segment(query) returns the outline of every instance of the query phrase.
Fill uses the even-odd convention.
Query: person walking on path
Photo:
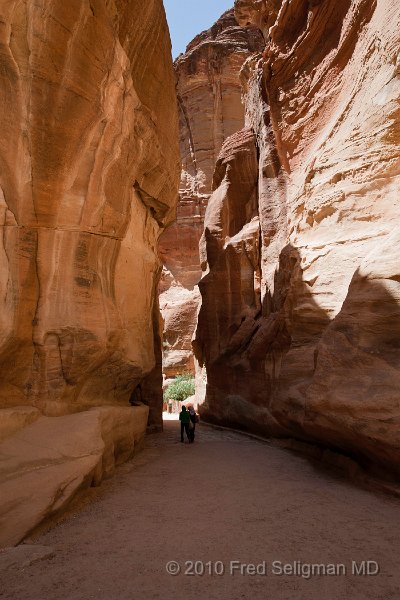
[[[196,423],[199,421],[198,416],[193,406],[191,404],[188,408],[188,410],[192,426],[190,429],[190,439],[191,443],[193,443],[195,438],[195,431]]]
[[[181,441],[183,444],[184,440],[184,430],[186,433],[186,435],[190,443],[191,441],[191,436],[189,427],[190,421],[191,423],[190,415],[185,406],[182,406],[182,409],[179,415],[179,420],[181,423]]]

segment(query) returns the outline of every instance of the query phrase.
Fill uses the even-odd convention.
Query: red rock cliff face
[[[345,450],[366,462],[372,461],[400,471],[399,403],[400,381],[400,279],[398,257],[400,238],[398,223],[400,205],[399,116],[400,7],[394,0],[355,0],[337,1],[236,0],[236,16],[242,25],[254,24],[261,28],[267,41],[263,55],[248,61],[242,71],[246,100],[246,128],[224,143],[214,176],[214,191],[207,209],[201,250],[203,256],[202,303],[197,330],[196,353],[207,370],[208,382],[204,412],[211,419],[268,434],[294,436]]]
[[[33,405],[47,415],[58,415],[102,404],[126,406],[133,390],[154,368],[156,351],[153,318],[160,267],[156,247],[161,229],[174,218],[178,172],[177,121],[174,83],[169,39],[163,6],[159,0],[142,3],[135,0],[72,0],[68,2],[50,0],[22,3],[13,1],[3,2],[0,11],[0,210],[2,231],[0,281],[1,312],[0,347],[0,406]]]
[[[45,519],[65,509],[79,491],[113,475],[116,465],[131,458],[142,442],[148,425],[160,429],[162,401],[161,349],[157,292],[161,264],[156,250],[160,232],[174,217],[179,177],[178,120],[170,42],[162,1],[112,0],[37,0],[33,2],[8,1],[0,5],[0,304],[0,547],[16,544]]]
[[[185,54],[179,56],[175,63],[179,117],[181,162],[182,166],[179,200],[176,223],[165,231],[160,240],[160,254],[166,268],[161,289],[161,309],[165,321],[164,330],[165,347],[164,358],[164,372],[168,375],[173,375],[182,370],[193,370],[191,340],[195,327],[199,298],[198,290],[194,289],[201,276],[198,244],[203,230],[204,214],[212,188],[212,181],[214,166],[224,140],[244,125],[244,109],[239,74],[242,65],[251,54],[262,49],[264,45],[261,33],[255,28],[246,29],[237,25],[232,9],[223,14],[213,27],[197,36],[188,46]]]

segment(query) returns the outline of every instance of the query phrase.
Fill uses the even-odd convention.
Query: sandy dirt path
[[[130,463],[122,467],[115,478],[104,486],[97,499],[78,513],[36,540],[34,544],[53,547],[54,556],[23,568],[16,568],[1,573],[0,597],[5,600],[79,600],[222,599],[333,600],[400,599],[400,503],[394,499],[364,491],[312,464],[306,459],[238,434],[200,426],[195,445],[180,444],[178,437],[178,422],[168,422],[165,433],[148,437],[144,451]],[[348,575],[313,576],[309,579],[296,575],[280,576],[281,564],[305,563],[344,564]],[[167,561],[177,561],[184,572],[186,561],[211,562],[203,575],[167,575],[166,566]],[[375,576],[351,575],[352,561],[375,560],[380,564],[380,574]],[[232,560],[258,565],[261,573],[266,562],[267,575],[240,574]],[[223,562],[224,575],[208,574],[223,568],[214,561]],[[200,562],[190,570],[203,571]]]

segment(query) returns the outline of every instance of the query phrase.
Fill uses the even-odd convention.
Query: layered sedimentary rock
[[[200,299],[200,295],[197,285],[193,290],[189,290],[181,286],[173,285],[165,292],[160,297],[160,306],[163,318],[163,324],[164,328],[163,339],[164,348],[163,357],[163,372],[167,378],[173,377],[181,372],[194,372],[194,363],[192,347],[192,339],[196,325]]]
[[[197,355],[207,370],[208,384],[203,412],[211,419],[273,435],[293,436],[344,450],[362,460],[400,471],[399,403],[400,387],[400,278],[398,256],[400,245],[398,219],[400,212],[400,135],[399,118],[400,6],[393,0],[357,0],[337,1],[236,0],[236,15],[241,25],[257,25],[264,33],[266,45],[263,55],[248,60],[241,73],[246,101],[246,128],[226,142],[218,160],[201,243],[203,257],[202,302],[195,345]]]
[[[101,404],[126,404],[136,384],[153,369],[154,361],[152,314],[159,268],[156,247],[160,229],[173,219],[176,197],[177,158],[174,86],[168,34],[162,2],[154,0],[144,5],[134,0],[120,2],[43,0],[35,3],[6,2],[1,8],[0,189],[2,238],[1,257],[1,288],[0,406],[34,405],[48,415],[66,413]]]
[[[105,406],[62,417],[42,417],[34,424],[29,426],[0,444],[0,547],[13,545],[19,542],[42,522],[63,510],[77,493],[89,487],[99,485],[102,480],[113,475],[117,465],[131,458],[140,447],[146,428],[149,408],[143,405],[134,408]]]
[[[53,418],[107,404],[110,426],[123,408],[137,415],[128,402],[150,404],[151,425],[161,416],[161,351],[158,330],[157,290],[160,266],[156,245],[161,231],[174,218],[179,176],[178,125],[174,79],[169,36],[162,1],[112,0],[39,0],[35,2],[9,1],[0,6],[0,223],[2,235],[0,249],[0,432],[9,444],[18,429],[39,427],[42,415]],[[155,377],[159,383],[157,392],[150,394]],[[110,442],[118,460],[119,444]],[[144,434],[147,419],[139,419]],[[126,444],[134,444],[127,429]]]
[[[175,62],[179,117],[181,161],[182,165],[179,202],[176,222],[163,233],[160,240],[160,254],[165,266],[164,279],[161,289],[161,310],[165,320],[164,373],[169,376],[183,370],[193,370],[193,360],[191,340],[195,327],[199,294],[194,288],[201,277],[198,245],[203,230],[204,214],[211,191],[214,166],[224,140],[244,125],[244,107],[241,100],[240,69],[247,58],[264,46],[261,33],[255,28],[246,29],[237,25],[233,10],[229,10],[223,14],[213,27],[197,36],[188,46],[185,53],[179,56]],[[180,331],[176,330],[179,323]]]

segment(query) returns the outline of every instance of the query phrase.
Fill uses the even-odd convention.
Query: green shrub
[[[172,382],[164,393],[164,401],[178,401],[182,402],[195,393],[195,388],[194,377],[190,374],[184,374],[182,375],[178,375],[173,382]]]

